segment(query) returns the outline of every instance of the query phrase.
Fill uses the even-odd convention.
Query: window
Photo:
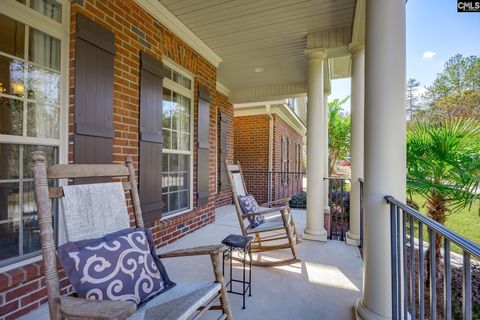
[[[194,95],[192,86],[193,78],[170,63],[168,65],[164,63],[164,72],[165,74],[162,105],[163,109],[163,134],[164,138],[163,157],[162,193],[163,209],[163,217],[188,210],[192,205],[192,155],[193,99]]]
[[[289,175],[290,161],[290,153],[289,149],[290,143],[289,138],[282,136],[281,141],[281,179],[282,183],[287,184],[289,179]]]
[[[295,145],[295,170],[297,174],[297,178],[301,176],[302,167],[301,169],[301,144],[297,143]]]
[[[0,29],[2,33],[0,40],[0,267],[38,254],[40,249],[39,225],[34,196],[34,189],[31,171],[31,153],[36,150],[42,150],[46,153],[48,166],[59,161],[60,142],[61,104],[62,81],[61,68],[61,40],[34,27],[43,25],[41,19],[31,22],[33,26],[27,25],[0,13]],[[29,7],[57,21],[61,21],[61,5],[53,1],[37,1],[31,0],[26,3],[25,11]],[[47,11],[40,10],[42,4]],[[18,12],[19,18],[23,12]]]

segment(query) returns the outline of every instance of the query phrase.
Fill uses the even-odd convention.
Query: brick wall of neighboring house
[[[172,242],[186,234],[214,221],[214,211],[216,204],[228,203],[228,191],[215,195],[215,173],[216,169],[215,152],[215,108],[219,108],[228,115],[229,126],[233,126],[233,107],[226,96],[216,91],[216,68],[205,59],[195,52],[171,32],[156,21],[133,1],[113,0],[96,1],[92,0],[72,1],[71,14],[70,65],[69,132],[73,133],[75,70],[75,47],[76,13],[81,13],[115,33],[116,52],[114,62],[114,121],[115,137],[113,143],[113,159],[115,163],[122,163],[127,155],[131,155],[138,170],[139,80],[139,53],[142,49],[160,60],[164,55],[195,75],[194,133],[197,129],[198,105],[198,83],[207,86],[212,97],[210,105],[210,142],[211,148],[209,161],[210,185],[209,203],[188,213],[162,221],[157,221],[155,226],[151,229],[154,236],[156,245],[161,246]],[[43,265],[41,261],[19,267],[0,274],[0,319],[14,319],[31,311],[46,301],[45,281],[43,275]],[[60,271],[61,285],[63,293],[71,292],[71,287],[62,271]],[[229,131],[229,147],[233,147],[233,129]],[[73,145],[70,141],[69,150],[69,160],[73,161]],[[196,175],[197,153],[194,147],[194,178]],[[233,150],[230,150],[229,159],[233,159]],[[193,192],[196,192],[194,179]]]
[[[247,191],[253,195],[260,204],[267,201],[268,184],[267,171],[268,173],[269,141],[269,117],[266,115],[256,115],[254,116],[243,116],[234,118],[234,158],[235,162],[239,161],[247,184]]]
[[[282,137],[288,138],[290,142],[289,149],[289,155],[290,163],[287,171],[291,172],[295,172],[295,144],[299,144],[303,150],[303,137],[296,131],[277,114],[274,114],[274,128],[273,169],[276,173],[273,179],[273,199],[280,199],[292,197],[302,191],[302,175],[290,174],[286,175],[287,181],[282,181],[282,177],[281,173],[282,169]],[[304,171],[302,167],[301,171]]]

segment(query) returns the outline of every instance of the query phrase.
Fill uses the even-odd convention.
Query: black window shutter
[[[209,111],[211,98],[208,91],[208,88],[200,85],[199,87],[198,112],[198,152],[197,175],[197,192],[196,196],[197,200],[197,207],[208,203],[209,191],[209,153],[210,149],[209,140],[210,113]]]
[[[222,112],[220,115],[220,142],[221,140],[220,149],[220,190],[225,191],[227,188],[227,175],[225,167],[225,162],[227,158],[227,151],[228,153],[227,144],[227,136],[228,132],[227,125],[227,118],[226,114]]]
[[[87,164],[106,163],[112,163],[114,130],[113,125],[113,81],[115,46],[114,42],[115,38],[112,32],[82,15],[77,13],[76,24],[77,28],[76,37],[75,80],[74,143],[74,162]]]
[[[152,225],[156,219],[160,219],[163,207],[162,196],[162,154],[163,144],[162,121],[163,70],[163,63],[142,51],[140,55],[141,61],[140,84],[140,126],[139,130],[140,138],[139,173],[139,193],[141,202],[144,221],[145,225]]]

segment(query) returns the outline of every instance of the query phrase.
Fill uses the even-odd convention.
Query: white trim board
[[[154,17],[159,22],[182,40],[195,51],[206,59],[217,68],[223,60],[193,32],[174,15],[164,6],[157,0],[134,0],[139,6]]]

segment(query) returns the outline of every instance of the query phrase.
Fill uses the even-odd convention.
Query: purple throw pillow
[[[254,197],[250,194],[247,194],[243,196],[239,195],[238,197],[239,203],[241,207],[244,214],[250,213],[254,213],[260,211],[260,209],[257,202]],[[263,215],[254,215],[256,216],[251,216],[247,217],[248,220],[253,228],[257,227],[258,226],[264,222],[264,218]]]
[[[129,228],[112,233],[100,238],[67,243],[57,248],[60,261],[67,274],[72,285],[79,297],[94,300],[112,300],[133,301],[138,305],[157,294],[164,292],[176,285],[169,278],[162,263],[156,254],[152,236],[149,229],[139,228]]]

